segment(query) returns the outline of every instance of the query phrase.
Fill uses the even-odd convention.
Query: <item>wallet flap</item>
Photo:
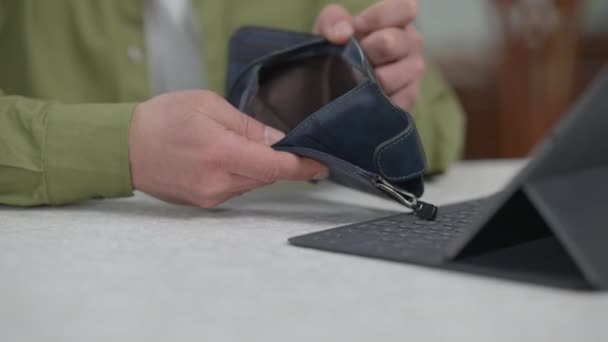
[[[389,139],[377,147],[374,155],[375,165],[379,173],[387,180],[394,183],[404,181],[417,176],[421,176],[426,168],[426,162],[423,153],[418,152],[422,150],[422,145],[413,121],[410,116],[408,127],[399,134]]]

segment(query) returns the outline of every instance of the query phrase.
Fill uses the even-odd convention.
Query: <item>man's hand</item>
[[[259,122],[240,112],[215,93],[207,91],[184,91],[161,95],[139,104],[133,114],[129,135],[129,156],[133,183],[135,188],[167,201],[192,204],[207,208],[216,206],[232,197],[279,180],[304,180],[325,178],[328,170],[318,162],[288,153],[273,150],[270,146],[282,138],[284,134]]]
[[[354,17],[343,7],[339,5],[328,5],[320,12],[312,32],[322,35],[335,44],[344,44],[354,35],[360,42],[363,49],[374,67],[376,75],[384,90],[391,98],[394,103],[405,110],[412,109],[420,93],[420,85],[424,74],[423,43],[422,38],[413,25],[413,21],[417,14],[417,0],[381,0]]]

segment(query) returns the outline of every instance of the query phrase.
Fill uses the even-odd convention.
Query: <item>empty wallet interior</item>
[[[245,111],[259,121],[286,133],[292,130],[309,116],[332,101],[367,80],[362,72],[342,60],[339,56],[329,55],[321,55],[264,67],[260,70],[257,90],[250,99]]]

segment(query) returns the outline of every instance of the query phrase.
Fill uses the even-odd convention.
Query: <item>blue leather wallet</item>
[[[393,104],[383,91],[360,46],[354,39],[342,46],[332,44],[321,36],[259,27],[244,27],[234,33],[230,42],[227,82],[227,100],[243,112],[266,124],[286,133],[284,138],[272,146],[276,150],[286,151],[320,161],[330,169],[330,179],[337,183],[366,192],[395,199],[412,210],[418,216],[425,219],[435,219],[437,208],[420,200],[424,190],[423,175],[426,165],[423,148],[413,120],[409,114]]]

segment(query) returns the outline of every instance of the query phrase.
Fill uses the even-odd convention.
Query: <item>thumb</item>
[[[282,151],[277,151],[263,144],[257,142],[253,142],[237,134],[228,134],[223,139],[225,149],[223,154],[226,156],[225,165],[228,171],[232,173],[261,181],[268,184],[281,180],[294,180],[325,179],[329,174],[328,168],[315,160],[299,157],[294,154]]]
[[[313,29],[313,33],[323,35],[330,41],[335,44],[344,44],[354,35],[354,19],[347,9],[340,5],[334,4],[325,6],[317,18]]]
[[[263,143],[270,146],[282,139],[286,135],[282,132],[267,125],[241,112],[230,104],[220,96],[206,92],[196,91],[192,92],[199,96],[206,96],[205,103],[207,109],[205,112],[211,119],[228,129],[250,140]]]

